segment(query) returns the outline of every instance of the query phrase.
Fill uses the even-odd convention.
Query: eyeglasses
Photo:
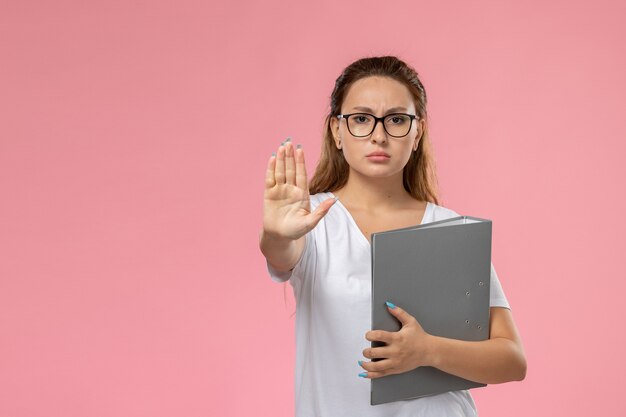
[[[348,130],[354,137],[364,137],[370,135],[374,130],[378,122],[381,121],[387,134],[393,137],[404,137],[409,133],[412,126],[413,119],[419,118],[415,115],[400,113],[389,114],[383,117],[377,117],[368,113],[354,113],[350,114],[341,114],[337,115],[337,119],[346,119]]]

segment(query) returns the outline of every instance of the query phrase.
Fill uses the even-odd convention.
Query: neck
[[[342,201],[342,204],[348,204],[352,209],[373,212],[383,211],[401,206],[409,200],[415,200],[405,189],[402,182],[403,176],[402,171],[390,177],[380,178],[365,177],[357,172],[350,170],[349,178],[345,186],[333,193]]]

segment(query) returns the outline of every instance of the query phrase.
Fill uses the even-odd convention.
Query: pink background
[[[319,156],[322,121],[336,76],[353,60],[365,55],[396,54],[417,68],[428,92],[432,139],[438,161],[443,205],[462,213],[494,220],[493,260],[525,344],[529,367],[526,380],[472,390],[481,416],[618,415],[622,410],[624,299],[625,174],[626,8],[624,1],[533,1],[379,2],[353,1],[312,3],[164,1],[38,2],[13,0],[0,5],[0,417],[194,416],[293,415],[294,303],[291,288],[271,282],[258,247],[265,169],[268,157],[288,135],[304,147],[310,174]]]

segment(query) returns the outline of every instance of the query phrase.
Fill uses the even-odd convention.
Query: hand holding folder
[[[385,302],[389,300],[400,306],[417,320],[427,333],[438,336],[470,341],[486,340],[489,336],[489,304],[492,221],[468,216],[460,216],[453,218],[416,226],[372,234],[372,328],[397,332],[400,328],[399,322],[388,311]],[[450,391],[481,387],[486,385],[451,375],[433,367],[424,366],[401,374],[389,375],[371,380],[371,405],[420,397]],[[372,347],[385,346],[380,342],[372,342]]]

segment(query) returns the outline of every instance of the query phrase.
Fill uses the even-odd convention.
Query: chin
[[[382,163],[381,166],[375,167],[370,166],[357,169],[352,169],[358,172],[361,176],[376,178],[385,178],[400,174],[398,175],[402,176],[403,171],[403,166],[402,168],[386,166],[382,166]]]

